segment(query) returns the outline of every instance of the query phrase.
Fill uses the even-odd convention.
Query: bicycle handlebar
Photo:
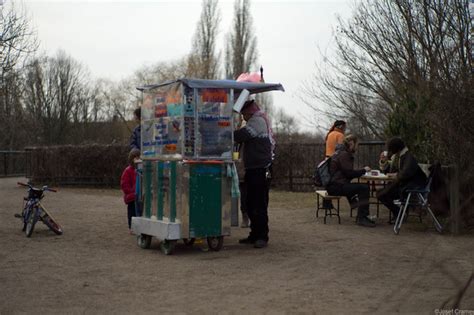
[[[35,189],[35,187],[31,186],[33,185],[22,183],[24,182],[17,182],[18,185],[31,188],[31,189]],[[44,191],[58,192],[56,191],[58,190],[50,188],[46,186],[43,186],[41,189]],[[38,189],[37,187],[36,189]]]

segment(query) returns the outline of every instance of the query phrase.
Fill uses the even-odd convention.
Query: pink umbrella
[[[236,81],[239,82],[246,82],[257,83],[264,82],[263,75],[263,67],[260,68],[260,73],[256,72],[248,72],[240,74]]]

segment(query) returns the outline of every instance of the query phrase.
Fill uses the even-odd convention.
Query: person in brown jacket
[[[363,175],[368,171],[370,171],[370,167],[366,166],[362,169],[354,170],[354,154],[358,146],[358,138],[352,135],[348,135],[344,139],[342,148],[336,151],[332,157],[330,165],[330,170],[331,178],[330,182],[326,188],[330,195],[345,196],[351,204],[358,199],[358,208],[356,222],[359,225],[367,227],[375,227],[375,222],[368,218],[369,212],[369,187],[367,184],[355,183],[351,183],[352,179],[357,178]]]

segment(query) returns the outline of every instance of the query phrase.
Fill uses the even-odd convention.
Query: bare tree
[[[124,122],[131,118],[131,114],[135,108],[141,104],[141,93],[137,91],[136,87],[151,84],[156,84],[174,80],[192,75],[186,71],[189,71],[188,62],[188,57],[175,60],[159,62],[152,65],[145,65],[135,71],[134,74],[123,80],[114,87],[112,86],[103,92],[108,100],[108,104],[112,105],[114,115],[116,115]]]
[[[21,99],[21,82],[19,70],[28,56],[37,49],[37,43],[35,34],[30,25],[25,11],[17,8],[11,0],[8,4],[0,5],[0,124],[3,130],[0,136],[0,148],[5,149],[13,149],[22,147],[28,137],[24,128],[24,120]]]
[[[231,31],[226,35],[225,64],[226,79],[236,79],[241,74],[245,72],[251,72],[255,66],[257,61],[257,39],[254,34],[253,21],[250,11],[250,0],[235,0],[234,5],[234,17]],[[273,109],[272,107],[273,101],[271,94],[265,93],[261,93],[255,97],[257,102],[268,115],[272,115]]]
[[[471,57],[468,53],[468,33],[469,17],[466,1],[411,1],[401,0],[393,1],[385,0],[379,1],[365,0],[360,2],[352,18],[348,22],[340,19],[335,37],[337,58],[331,59],[325,56],[324,62],[318,65],[313,80],[306,82],[303,97],[309,106],[315,110],[329,116],[338,117],[344,116],[358,121],[363,130],[363,134],[371,134],[381,137],[387,134],[387,124],[393,117],[394,112],[408,111],[415,121],[423,121],[425,103],[429,103],[437,86],[453,87],[466,80],[459,80],[466,72]],[[315,101],[321,101],[327,106],[322,106]]]
[[[38,141],[43,144],[58,144],[67,143],[72,122],[83,122],[89,120],[90,112],[89,107],[91,98],[87,85],[88,79],[84,69],[81,65],[61,51],[54,57],[43,57],[37,58],[30,63],[26,70],[25,77],[25,83],[24,98],[25,108],[31,116],[31,123],[36,124],[36,130],[40,130]]]
[[[421,161],[439,160],[446,164],[454,164],[463,170],[461,181],[461,203],[464,213],[470,213],[471,225],[474,225],[474,212],[472,208],[474,197],[474,168],[470,158],[474,152],[474,127],[470,118],[474,116],[473,49],[469,39],[472,20],[466,0],[439,1],[435,0],[414,1],[410,0],[364,0],[359,2],[352,18],[346,21],[340,18],[335,37],[337,58],[333,59],[327,58],[320,64],[312,81],[306,82],[303,97],[314,110],[332,116],[344,116],[359,124],[362,133],[383,137],[393,135],[401,135]],[[322,101],[326,107],[317,104],[315,100]]]
[[[29,20],[25,11],[17,8],[13,2],[9,4],[0,5],[0,83],[2,83],[6,76],[27,56],[31,53],[36,51],[38,45],[35,32],[32,29],[29,24]]]
[[[283,142],[287,142],[292,140],[292,136],[298,133],[298,127],[295,118],[287,114],[284,110],[280,108],[276,112],[273,116],[273,125],[274,133],[278,136],[278,140]]]
[[[192,76],[205,79],[216,79],[220,76],[219,69],[219,61],[220,57],[218,53],[216,53],[216,41],[218,33],[218,28],[220,21],[220,11],[218,7],[218,0],[202,0],[202,10],[193,39],[193,47],[190,55],[188,59],[188,73]]]
[[[257,39],[254,34],[253,21],[250,11],[250,0],[235,0],[234,5],[234,17],[231,31],[226,35],[225,64],[226,79],[236,79],[239,74],[246,72],[250,72],[256,64],[257,58]]]
[[[130,103],[127,97],[130,92],[126,89],[133,89],[123,82],[128,82],[126,79],[119,82],[115,82],[107,79],[98,79],[95,83],[92,92],[94,96],[94,102],[92,105],[92,121],[98,122],[99,121],[113,121],[120,117],[128,109],[133,108],[133,104],[125,109],[126,105]]]

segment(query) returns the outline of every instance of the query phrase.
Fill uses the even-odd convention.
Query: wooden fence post
[[[450,176],[449,187],[450,205],[451,227],[451,231],[453,235],[459,235],[461,231],[461,219],[459,193],[459,170],[456,164],[450,166]]]

